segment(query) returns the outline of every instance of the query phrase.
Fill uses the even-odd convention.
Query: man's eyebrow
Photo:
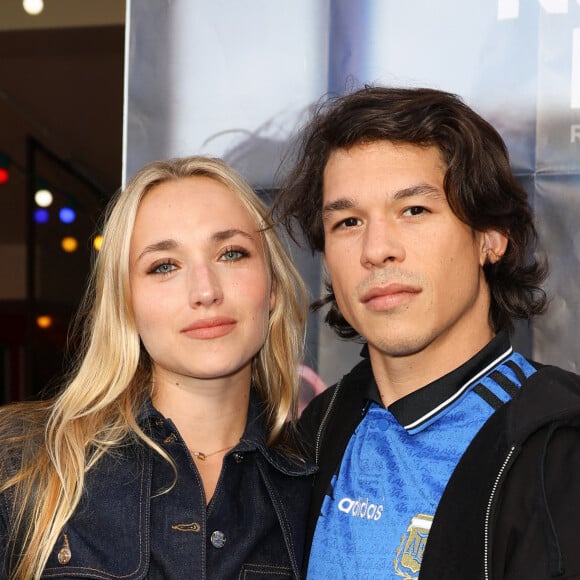
[[[354,208],[356,204],[354,200],[350,198],[340,198],[329,203],[325,205],[322,210],[322,218],[323,220],[327,219],[332,213],[337,211],[346,210]]]
[[[395,200],[406,199],[404,198],[415,196],[421,196],[436,199],[440,199],[446,197],[443,191],[439,188],[431,184],[424,182],[399,190],[393,194],[393,199]]]
[[[422,182],[399,190],[394,193],[392,199],[399,200],[409,197],[418,196],[429,197],[435,199],[445,198],[445,194],[437,187],[426,182]],[[323,207],[322,212],[322,220],[328,219],[333,212],[352,209],[357,207],[356,201],[352,198],[345,197],[330,202]]]

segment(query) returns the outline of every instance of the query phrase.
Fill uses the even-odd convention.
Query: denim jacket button
[[[217,531],[212,532],[211,536],[210,537],[211,544],[216,548],[223,548],[226,542],[226,537],[224,533],[216,530]]]
[[[244,458],[243,454],[239,452],[235,452],[232,456],[233,456],[233,458],[236,463],[240,463],[242,462]]]
[[[163,443],[168,444],[174,443],[177,441],[177,437],[175,433],[170,433],[163,441]]]
[[[71,559],[72,555],[71,549],[70,548],[70,544],[66,532],[63,536],[63,547],[59,550],[57,555],[58,561],[61,565],[65,565],[69,563]]]

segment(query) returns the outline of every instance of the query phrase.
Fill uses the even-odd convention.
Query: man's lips
[[[180,332],[192,338],[205,339],[217,338],[230,333],[238,322],[236,320],[228,317],[216,317],[214,318],[202,319],[195,322],[182,329]]]
[[[372,310],[383,310],[396,307],[405,304],[422,290],[418,287],[405,284],[394,283],[384,286],[374,287],[362,294],[360,301],[368,308]]]

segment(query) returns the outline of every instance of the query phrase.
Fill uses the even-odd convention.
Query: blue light
[[[33,215],[35,223],[42,224],[47,223],[49,220],[49,211],[43,208],[40,208],[35,210]]]
[[[59,214],[60,221],[67,224],[74,222],[76,218],[76,214],[74,210],[72,208],[68,207],[64,207],[60,209]]]

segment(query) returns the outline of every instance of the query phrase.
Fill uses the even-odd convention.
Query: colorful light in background
[[[4,184],[8,181],[10,177],[10,173],[9,168],[11,160],[9,156],[5,154],[0,154],[0,185]]]
[[[78,243],[77,239],[71,236],[66,236],[61,241],[61,247],[64,251],[68,253],[72,253],[76,251],[78,247]]]
[[[52,204],[53,200],[53,196],[51,192],[47,188],[43,188],[37,190],[34,197],[36,204],[40,207],[44,208],[48,207]]]
[[[25,11],[27,13],[34,16],[39,14],[43,11],[44,7],[44,0],[23,0],[22,4]]]
[[[51,327],[53,323],[53,320],[51,316],[47,315],[41,315],[36,318],[36,323],[38,327],[42,329],[46,329]]]
[[[39,208],[34,211],[33,216],[35,222],[39,224],[44,224],[48,222],[50,216],[48,210],[47,210],[43,208]]]
[[[64,223],[69,224],[74,222],[76,218],[76,211],[69,207],[64,207],[59,210],[59,218],[63,224]]]
[[[93,241],[93,246],[96,251],[100,251],[102,244],[103,240],[103,236],[99,234],[100,235],[96,235]]]

